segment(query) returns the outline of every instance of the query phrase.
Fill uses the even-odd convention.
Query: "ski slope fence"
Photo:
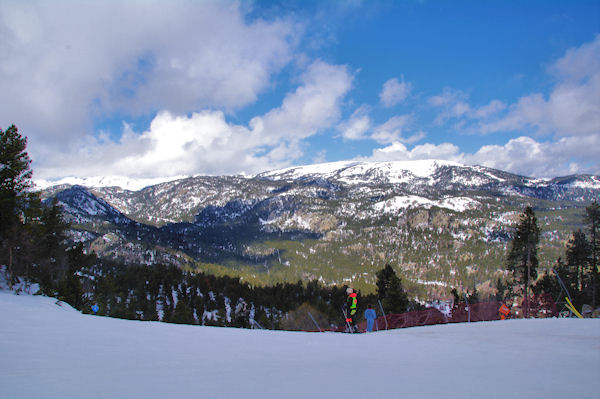
[[[445,315],[436,308],[428,308],[424,310],[410,312],[399,314],[389,314],[384,317],[380,316],[376,319],[375,330],[382,330],[386,328],[386,320],[388,329],[395,329],[440,324],[500,320],[500,314],[499,310],[503,303],[498,301],[497,301],[470,304],[462,303],[455,304],[449,316]],[[530,296],[529,305],[529,315],[536,318],[557,317],[558,313],[556,304],[549,294]],[[518,318],[522,317],[522,305],[521,301],[516,301],[511,304],[506,303],[511,310],[509,318]],[[358,330],[362,332],[366,330],[366,321],[357,323]],[[342,332],[347,328],[344,325],[333,330],[335,331]]]

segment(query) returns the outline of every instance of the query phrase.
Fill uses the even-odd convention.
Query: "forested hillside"
[[[249,327],[255,324],[271,328],[308,329],[306,320],[300,321],[310,311],[326,327],[339,321],[347,285],[359,289],[363,306],[381,299],[390,313],[419,309],[425,302],[437,299],[462,298],[510,300],[526,292],[560,294],[553,268],[562,276],[577,305],[596,304],[599,212],[597,202],[589,203],[598,192],[596,176],[541,182],[478,167],[468,167],[435,161],[408,165],[399,163],[324,165],[317,174],[307,169],[294,169],[252,177],[188,178],[133,192],[112,188],[60,187],[40,194],[32,189],[32,172],[24,138],[13,125],[2,133],[2,251],[0,263],[9,284],[55,296],[88,313],[94,303],[101,314],[134,319]],[[175,220],[168,222],[157,209],[168,209]],[[392,280],[395,290],[381,291]],[[530,279],[522,278],[526,266]],[[525,220],[532,226],[523,230]]]
[[[375,292],[375,272],[389,262],[404,280],[411,297],[423,300],[449,298],[451,289],[478,290],[486,296],[493,295],[497,279],[506,279],[506,248],[520,214],[527,205],[534,209],[540,222],[540,269],[548,271],[560,256],[573,232],[583,227],[584,209],[600,194],[600,179],[595,176],[578,176],[549,180],[536,180],[491,169],[438,161],[363,163],[346,162],[274,171],[251,177],[230,176],[186,178],[131,191],[110,187],[59,186],[43,191],[45,198],[58,198],[72,227],[71,237],[104,258],[148,265],[162,263],[219,275],[237,276],[254,285],[316,280],[325,285],[353,285],[367,292]]]

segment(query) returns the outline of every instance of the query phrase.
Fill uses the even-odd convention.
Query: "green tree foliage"
[[[574,232],[570,240],[567,242],[566,255],[567,264],[572,271],[574,278],[576,291],[582,292],[585,284],[584,277],[584,273],[588,267],[591,256],[591,247],[584,233],[580,230],[575,232]]]
[[[498,301],[504,302],[505,301],[511,297],[513,289],[512,290],[512,285],[509,281],[505,281],[500,278],[498,278],[496,282],[496,292],[495,299]]]
[[[176,303],[177,304],[170,318],[169,322],[173,323],[182,324],[195,324],[196,321],[193,314],[193,310],[185,301],[181,300]]]
[[[569,274],[567,266],[559,256],[552,270],[542,275],[533,288],[534,294],[541,294],[546,293],[551,295],[552,299],[559,301],[562,301],[566,294],[562,289],[559,282],[559,277],[569,287],[569,281],[567,277]],[[570,293],[572,290],[567,287]],[[562,298],[560,297],[562,292]]]
[[[307,302],[305,302],[296,309],[287,313],[281,322],[281,327],[286,330],[293,330],[310,331],[317,330],[317,327],[310,317],[311,314],[321,329],[328,327],[328,316],[314,307]]]
[[[455,304],[461,303],[465,303],[465,299],[469,304],[477,303],[481,302],[480,301],[478,292],[475,288],[472,293],[467,292],[469,291],[460,294],[456,288],[451,289],[451,294],[453,295]]]
[[[389,313],[402,313],[406,312],[410,303],[406,293],[402,285],[401,279],[397,276],[390,264],[386,264],[385,267],[376,274],[377,280],[377,295],[379,300],[381,300],[385,310]]]
[[[537,277],[538,257],[538,248],[540,237],[540,231],[535,214],[532,208],[528,206],[522,215],[511,242],[507,262],[507,269],[512,272],[516,282],[523,284],[523,291],[527,301],[531,281]],[[527,316],[527,306],[524,314]]]
[[[27,198],[28,189],[32,186],[31,181],[32,171],[30,167],[31,161],[26,151],[27,139],[19,134],[17,129],[13,124],[5,131],[0,130],[0,232],[4,232],[6,228],[20,221],[21,216],[28,203]]]
[[[98,314],[122,318],[144,320],[158,320],[166,322],[251,328],[250,317],[263,327],[271,329],[316,329],[306,311],[311,312],[323,329],[344,324],[341,308],[346,297],[345,287],[325,287],[315,281],[280,284],[272,286],[251,286],[238,279],[225,276],[219,277],[201,272],[184,271],[176,266],[123,264],[102,258],[89,267],[84,267],[78,272],[84,275],[83,287],[88,287],[83,296],[90,299],[84,304],[86,312],[91,312],[89,305],[97,303],[100,309]],[[366,296],[365,300],[374,301],[374,296]],[[246,310],[239,306],[242,302],[246,304]]]
[[[38,282],[43,292],[58,297],[76,307],[82,306],[84,302],[83,296],[84,290],[79,277],[79,270],[95,258],[85,256],[82,245],[68,248],[66,244],[66,232],[69,226],[63,219],[62,211],[56,200],[49,207],[43,204],[38,194],[30,191],[33,186],[32,179],[31,161],[26,150],[28,140],[19,134],[18,130],[13,124],[6,131],[0,130],[0,263],[7,265],[10,285],[16,282],[18,277],[24,279],[26,283]]]
[[[27,140],[19,134],[18,129],[13,125],[4,131],[0,128],[0,243],[1,247],[0,262],[8,266],[9,281],[11,285],[15,280],[16,276],[26,274],[27,265],[31,262],[28,258],[30,247],[29,235],[24,226],[27,219],[27,211],[33,199],[28,190],[31,186],[31,180],[32,172],[30,167],[31,161],[26,151]]]
[[[584,222],[588,230],[590,239],[591,258],[590,263],[590,269],[592,280],[592,297],[593,307],[595,308],[597,304],[597,294],[599,281],[598,276],[599,272],[598,268],[598,264],[600,253],[600,206],[597,201],[596,201],[586,208],[586,213],[584,218]]]
[[[597,240],[600,223],[600,206],[595,202],[586,208],[586,213],[583,218],[583,222],[586,227],[586,231],[580,230],[573,232],[566,245],[565,252],[566,263],[559,258],[554,268],[555,273],[559,275],[566,287],[576,307],[580,307],[584,304],[591,304],[596,307],[596,294],[598,290],[598,275],[597,258],[598,244]],[[543,292],[550,293],[562,302],[560,287],[551,274],[546,274],[537,282],[536,293]],[[562,296],[567,295],[563,291]]]
[[[43,208],[41,214],[37,228],[39,237],[36,247],[38,260],[36,267],[36,278],[49,294],[53,293],[63,279],[74,273],[70,270],[69,260],[67,255],[66,234],[69,224],[64,221],[61,208],[55,198],[51,205]],[[83,251],[81,245],[79,250]]]

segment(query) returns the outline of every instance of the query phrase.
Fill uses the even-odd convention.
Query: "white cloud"
[[[368,138],[367,134],[371,129],[371,119],[369,115],[370,107],[363,105],[355,110],[347,121],[341,122],[339,129],[343,138],[346,140],[359,140]]]
[[[388,161],[401,161],[418,160],[433,159],[450,160],[458,162],[462,162],[463,159],[458,146],[450,143],[444,143],[437,145],[428,143],[416,146],[410,150],[402,143],[395,142],[386,147],[375,149],[370,157],[362,157],[358,159],[362,160],[379,162]]]
[[[472,154],[462,152],[458,146],[450,143],[433,144],[429,143],[415,146],[409,150],[404,143],[395,142],[386,147],[375,149],[369,157],[361,157],[360,160],[377,161],[395,161],[434,159],[447,160],[472,165],[481,165],[531,177],[550,177],[563,176],[576,173],[600,174],[600,170],[597,160],[597,150],[600,146],[600,134],[587,136],[582,138],[570,137],[564,137],[557,141],[541,142],[525,136],[512,139],[503,145],[485,145]]]
[[[508,107],[500,100],[493,100],[487,105],[477,108],[472,107],[467,101],[469,97],[460,91],[447,89],[441,94],[430,98],[429,104],[436,107],[441,107],[442,111],[436,119],[436,124],[442,124],[451,119],[459,119],[459,130],[469,133],[487,134],[499,132],[519,132],[528,131],[540,135],[552,135],[559,137],[596,135],[600,133],[600,34],[593,41],[567,51],[565,55],[547,69],[554,76],[555,82],[549,94],[533,93],[522,97]]]
[[[300,30],[300,26],[288,20],[248,20],[237,2],[189,1],[124,1],[120,2],[82,1],[52,1],[0,2],[0,51],[3,55],[0,78],[3,94],[0,100],[0,123],[6,126],[12,122],[28,133],[33,151],[44,146],[63,146],[66,138],[83,137],[92,133],[93,122],[117,111],[122,118],[153,114],[160,110],[183,114],[207,107],[216,107],[229,111],[253,103],[259,94],[271,85],[273,76],[291,60]]]
[[[354,111],[348,119],[340,123],[338,128],[344,140],[372,140],[380,144],[388,144],[396,142],[407,143],[413,143],[421,140],[427,135],[421,129],[407,138],[406,135],[412,133],[412,125],[415,119],[413,114],[397,115],[390,117],[388,120],[381,124],[373,126],[370,116],[371,107],[366,105],[362,105]]]
[[[462,91],[447,88],[440,94],[429,98],[428,102],[431,106],[442,108],[442,112],[437,116],[434,122],[438,125],[442,125],[447,121],[451,119],[467,120],[476,119],[486,119],[495,116],[506,108],[505,104],[498,100],[493,100],[486,105],[478,107],[472,107],[468,102],[468,95]],[[464,123],[459,124],[464,126]]]
[[[488,104],[475,109],[472,112],[472,117],[479,119],[488,118],[497,114],[502,111],[506,108],[506,104],[498,100],[493,100]]]
[[[576,173],[585,173],[600,174],[599,166],[597,162],[597,148],[600,148],[600,134],[581,138],[577,137],[565,137],[556,141],[540,142],[528,137],[524,136],[509,140],[505,145],[489,145],[481,147],[475,154],[465,155],[465,162],[471,164],[478,164],[527,176],[542,177],[550,177],[563,176]]]
[[[410,93],[412,88],[411,84],[403,81],[399,82],[397,78],[392,78],[384,83],[383,88],[380,94],[380,100],[383,105],[387,107],[391,107],[400,103],[406,99]]]
[[[310,65],[301,78],[302,84],[293,92],[288,94],[280,107],[273,109],[262,116],[253,118],[248,127],[227,122],[224,111],[205,110],[188,115],[180,115],[165,111],[158,113],[145,132],[135,133],[126,125],[119,142],[90,138],[73,153],[61,159],[54,159],[42,168],[42,173],[35,178],[55,178],[59,176],[76,176],[80,177],[102,175],[146,177],[164,177],[180,175],[213,174],[257,173],[271,168],[287,166],[304,155],[302,150],[303,140],[330,126],[339,119],[341,100],[351,86],[352,76],[345,67],[330,65],[319,60]]]
[[[330,127],[340,119],[341,100],[351,88],[353,77],[345,66],[331,65],[321,61],[315,61],[308,68],[301,78],[303,84],[292,93],[287,94],[281,106],[268,112],[263,116],[253,118],[250,122],[252,133],[252,139],[267,145],[275,145],[282,140],[297,141],[313,135],[321,129]]]
[[[559,79],[574,82],[580,82],[585,80],[591,76],[598,74],[600,70],[600,35],[596,35],[595,39],[591,43],[586,43],[579,47],[569,49],[564,56],[555,62],[549,69],[550,72],[556,75]]]
[[[396,141],[402,141],[403,132],[412,120],[412,115],[400,115],[398,116],[393,116],[384,123],[376,127],[370,137],[378,143],[383,144],[392,143]]]

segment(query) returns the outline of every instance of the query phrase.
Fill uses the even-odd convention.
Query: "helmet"
[[[348,293],[346,294],[351,294],[353,292],[353,288],[349,287],[348,287],[346,291]]]

